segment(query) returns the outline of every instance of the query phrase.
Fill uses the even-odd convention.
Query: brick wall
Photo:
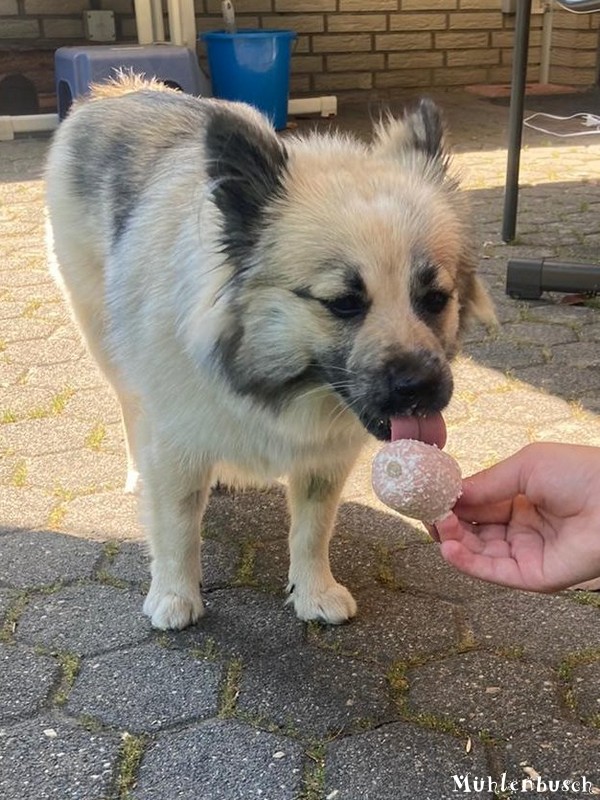
[[[501,14],[499,0],[235,0],[240,27],[291,28],[299,33],[292,66],[292,93],[297,94],[373,90],[383,92],[406,87],[454,87],[472,84],[507,83],[510,79],[514,17]],[[38,80],[49,82],[48,66],[53,48],[65,44],[83,42],[82,12],[91,8],[115,10],[118,41],[136,40],[133,0],[0,0],[0,75],[18,62],[24,52],[36,53]],[[550,78],[552,82],[584,85],[596,82],[599,14],[576,15],[556,9],[555,14]],[[221,27],[220,0],[195,0],[199,31]],[[529,81],[539,80],[542,17],[532,16]]]

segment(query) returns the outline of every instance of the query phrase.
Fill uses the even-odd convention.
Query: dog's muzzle
[[[453,389],[453,379],[447,362],[434,354],[419,352],[391,359],[377,370],[371,370],[364,380],[369,384],[361,387],[359,403],[354,397],[352,404],[365,428],[378,439],[388,441],[392,435],[392,418],[409,416],[426,417],[441,411],[449,402]]]

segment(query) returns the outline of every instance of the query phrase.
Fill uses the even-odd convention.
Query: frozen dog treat
[[[429,523],[445,517],[461,494],[462,479],[459,466],[451,456],[434,446],[410,439],[399,439],[385,445],[374,458],[372,469],[372,484],[376,495],[383,503],[405,515]]]

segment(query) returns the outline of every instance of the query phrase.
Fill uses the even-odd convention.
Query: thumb
[[[519,494],[525,493],[532,470],[542,457],[536,445],[529,445],[513,455],[489,468],[467,478],[463,482],[463,492],[457,505],[462,507],[467,506],[494,505],[513,498]]]

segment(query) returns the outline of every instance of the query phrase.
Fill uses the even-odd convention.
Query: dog
[[[451,361],[470,318],[491,322],[494,309],[477,275],[467,212],[457,181],[450,173],[444,126],[439,108],[427,98],[398,118],[381,119],[371,144],[337,133],[279,138],[261,113],[244,104],[190,96],[137,76],[123,75],[77,102],[51,144],[46,170],[47,206],[55,274],[89,350],[113,388],[121,406],[127,447],[129,491],[140,479],[142,514],[149,535],[152,581],[143,609],[158,629],[180,629],[199,620],[203,612],[201,594],[200,525],[211,487],[222,475],[262,482],[286,475],[291,519],[288,598],[300,619],[339,624],[356,615],[356,603],[348,590],[334,579],[329,564],[329,542],[343,484],[368,436],[386,440],[412,422],[425,438],[439,440],[440,413],[452,395]]]

